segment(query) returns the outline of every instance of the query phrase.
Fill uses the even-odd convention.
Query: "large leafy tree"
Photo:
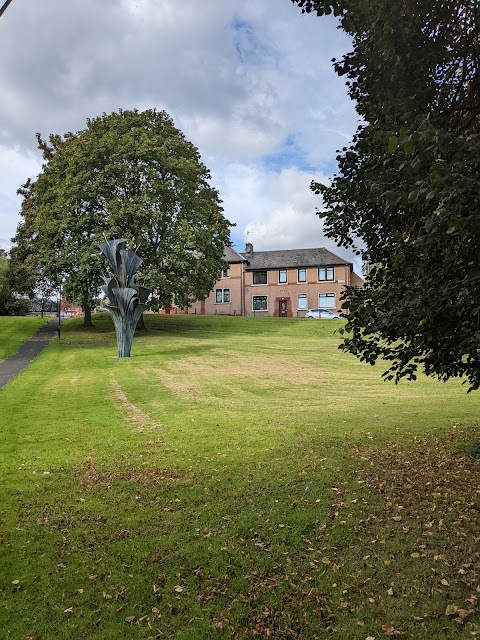
[[[142,111],[118,111],[89,120],[84,130],[62,136],[51,135],[47,141],[36,135],[44,158],[43,170],[36,180],[27,182],[19,192],[23,195],[22,220],[14,240],[23,262],[35,263],[36,279],[53,283],[64,282],[65,297],[84,306],[86,324],[90,323],[89,310],[105,269],[98,246],[113,234],[126,238],[144,260],[144,268],[140,276],[142,283],[155,291],[155,305],[166,306],[174,303],[183,306],[208,295],[223,266],[223,250],[229,239],[229,222],[225,219],[217,191],[209,184],[210,174],[201,161],[197,148],[188,141],[166,113],[153,110]]]
[[[347,76],[350,95],[355,100],[361,123],[351,145],[338,153],[339,170],[329,187],[313,183],[312,188],[323,197],[327,210],[321,213],[328,235],[344,246],[366,253],[371,269],[364,290],[348,290],[350,313],[343,348],[372,364],[380,357],[391,361],[387,378],[414,377],[418,367],[441,379],[464,376],[473,390],[480,386],[480,81],[479,0],[395,0],[293,0],[303,11],[338,15],[341,27],[352,37],[352,51],[334,63],[337,74]]]

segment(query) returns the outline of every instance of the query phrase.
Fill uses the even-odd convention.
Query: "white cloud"
[[[318,173],[303,171],[294,166],[277,172],[264,167],[245,164],[230,165],[223,173],[220,188],[227,217],[237,223],[232,235],[236,249],[243,252],[246,240],[253,244],[255,250],[274,250],[278,249],[324,247],[354,263],[355,270],[360,274],[361,260],[350,251],[337,248],[334,242],[324,235],[322,221],[316,213],[316,209],[322,210],[322,198],[310,191],[310,183],[314,180],[325,184],[329,183],[328,177]]]
[[[29,153],[26,154],[17,148],[7,148],[0,146],[0,248],[7,249],[11,246],[10,240],[14,234],[19,219],[18,215],[21,207],[21,197],[16,194],[17,189],[29,178],[33,178],[37,175],[41,168],[41,163],[38,158]]]
[[[168,111],[189,140],[198,147],[225,204],[225,216],[238,224],[233,234],[236,239],[245,235],[248,226],[257,249],[328,245],[315,212],[321,201],[309,191],[310,180],[322,178],[334,169],[336,149],[348,143],[356,125],[356,117],[342,81],[334,75],[330,61],[350,48],[346,36],[337,30],[333,19],[304,15],[287,0],[182,0],[85,0],[80,4],[55,0],[24,0],[12,4],[0,21],[0,198],[0,243],[6,244],[15,231],[19,203],[15,193],[19,185],[40,167],[41,157],[35,150],[35,133],[61,133],[83,129],[86,118],[121,109],[154,107]]]

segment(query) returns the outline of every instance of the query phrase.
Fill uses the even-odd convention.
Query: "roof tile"
[[[248,260],[247,270],[267,269],[298,268],[316,266],[323,266],[346,265],[350,263],[334,254],[325,248],[312,248],[308,249],[296,249],[254,252],[250,254],[242,253],[241,255]]]

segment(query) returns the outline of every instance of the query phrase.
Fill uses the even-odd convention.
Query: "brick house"
[[[204,315],[231,315],[289,317],[303,317],[309,308],[322,308],[340,311],[340,296],[344,286],[363,287],[363,279],[353,271],[353,265],[324,248],[279,250],[255,252],[251,243],[247,243],[245,252],[241,254],[226,246],[224,257],[228,265],[208,298],[202,302],[198,301],[189,308],[188,313],[196,313]]]

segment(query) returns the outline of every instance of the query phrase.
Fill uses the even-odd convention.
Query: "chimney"
[[[245,250],[245,254],[247,255],[251,255],[253,252],[253,247],[252,243],[248,242],[246,244]]]

